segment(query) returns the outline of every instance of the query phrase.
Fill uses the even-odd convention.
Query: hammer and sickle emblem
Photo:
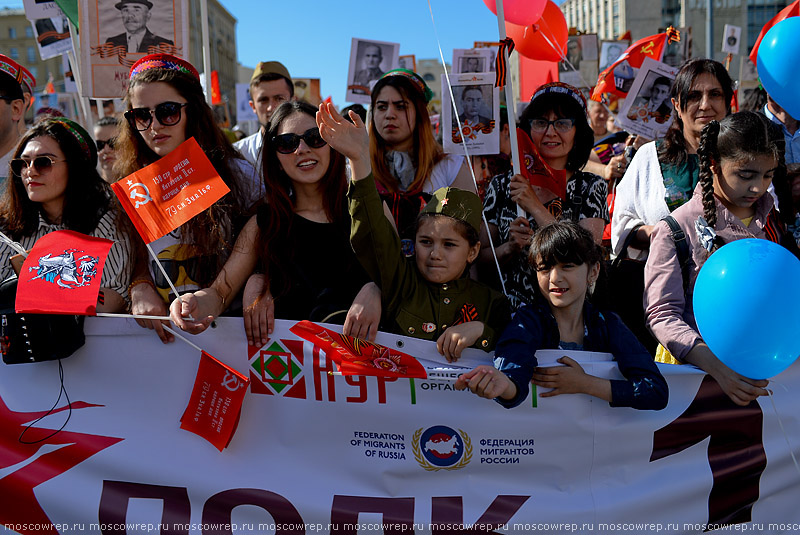
[[[641,51],[643,54],[650,55],[652,54],[654,50],[654,46],[655,46],[653,41],[650,41],[647,45],[641,48]]]
[[[231,392],[235,392],[241,385],[238,377],[234,374],[227,370],[221,384],[221,385]]]
[[[138,191],[131,191],[130,198],[135,201],[135,208],[137,208],[141,205],[147,204],[149,202],[153,200],[149,193],[148,188],[144,184],[140,183],[129,185],[129,190],[139,186],[144,190],[144,194]],[[144,200],[137,200],[142,199]]]

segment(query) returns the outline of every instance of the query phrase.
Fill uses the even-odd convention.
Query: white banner
[[[800,530],[800,478],[786,445],[800,446],[799,402],[800,366],[796,364],[773,381],[774,403],[764,398],[747,409],[733,406],[709,377],[689,367],[662,366],[671,391],[668,408],[655,412],[609,407],[607,403],[581,394],[529,399],[511,411],[468,392],[454,391],[450,381],[331,376],[334,366],[318,349],[289,332],[292,322],[276,321],[276,331],[266,347],[246,349],[241,319],[219,318],[216,327],[191,340],[252,379],[236,433],[224,452],[178,426],[194,384],[200,353],[179,341],[167,346],[132,321],[88,318],[86,346],[63,362],[64,386],[72,403],[71,416],[63,431],[48,437],[68,416],[64,397],[57,404],[59,411],[34,424],[54,403],[60,387],[58,362],[0,366],[0,530],[30,534],[111,533],[218,534],[233,533],[483,533],[494,530],[500,533],[701,533],[709,524],[736,523],[723,529],[792,534]],[[378,342],[407,353],[442,362],[431,343],[381,333]],[[612,377],[619,372],[602,356],[587,354],[581,361],[588,373]],[[488,355],[470,349],[461,364],[471,367]]]

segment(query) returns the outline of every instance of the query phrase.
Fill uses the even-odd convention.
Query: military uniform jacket
[[[506,297],[485,285],[465,277],[443,284],[427,282],[417,270],[414,258],[407,258],[402,255],[399,238],[384,214],[381,201],[373,179],[371,175],[365,179],[351,183],[348,190],[349,208],[351,216],[351,244],[359,260],[369,275],[381,288],[384,307],[384,324],[391,332],[434,341],[450,326],[470,321],[484,322],[484,331],[473,346],[489,351],[493,348],[504,327],[510,322],[510,306]]]

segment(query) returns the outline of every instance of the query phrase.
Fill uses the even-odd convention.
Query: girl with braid
[[[687,264],[681,269],[678,247],[668,224],[664,219],[655,225],[645,272],[645,303],[647,324],[662,346],[656,360],[693,364],[710,374],[734,403],[745,406],[766,393],[767,381],[749,379],[738,374],[722,363],[711,351],[699,334],[693,312],[692,300],[695,281],[700,269],[710,255],[725,243],[744,238],[768,239],[782,244],[797,254],[797,246],[785,230],[785,225],[794,219],[791,209],[780,214],[775,210],[772,195],[766,194],[769,186],[773,182],[780,206],[791,206],[791,190],[786,178],[783,150],[784,144],[782,133],[765,116],[752,112],[740,112],[710,123],[703,128],[699,146],[699,181],[690,201],[673,212],[672,216],[685,235],[688,248]]]

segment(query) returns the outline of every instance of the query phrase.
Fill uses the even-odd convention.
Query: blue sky
[[[258,61],[277,59],[285,64],[294,77],[320,77],[322,98],[332,94],[335,103],[341,104],[344,98],[352,37],[399,42],[401,54],[414,54],[419,59],[440,58],[427,0],[400,2],[353,0],[338,2],[319,0],[271,0],[258,3],[246,0],[223,0],[222,4],[237,18],[237,52],[241,63],[253,67]],[[498,33],[496,18],[480,0],[430,0],[445,60],[450,63],[453,48],[471,48],[474,41],[497,41]]]
[[[331,96],[339,106],[343,103],[352,37],[400,43],[400,54],[415,54],[418,59],[439,58],[439,52],[427,0],[413,0],[406,2],[389,2],[385,0],[221,0],[222,5],[237,19],[237,55],[242,64],[253,67],[261,60],[278,60],[285,64],[294,77],[321,78],[321,97]],[[481,0],[430,0],[445,60],[451,62],[453,48],[471,48],[474,41],[490,41],[498,39],[497,20]],[[23,8],[21,0],[0,0],[0,7]]]

